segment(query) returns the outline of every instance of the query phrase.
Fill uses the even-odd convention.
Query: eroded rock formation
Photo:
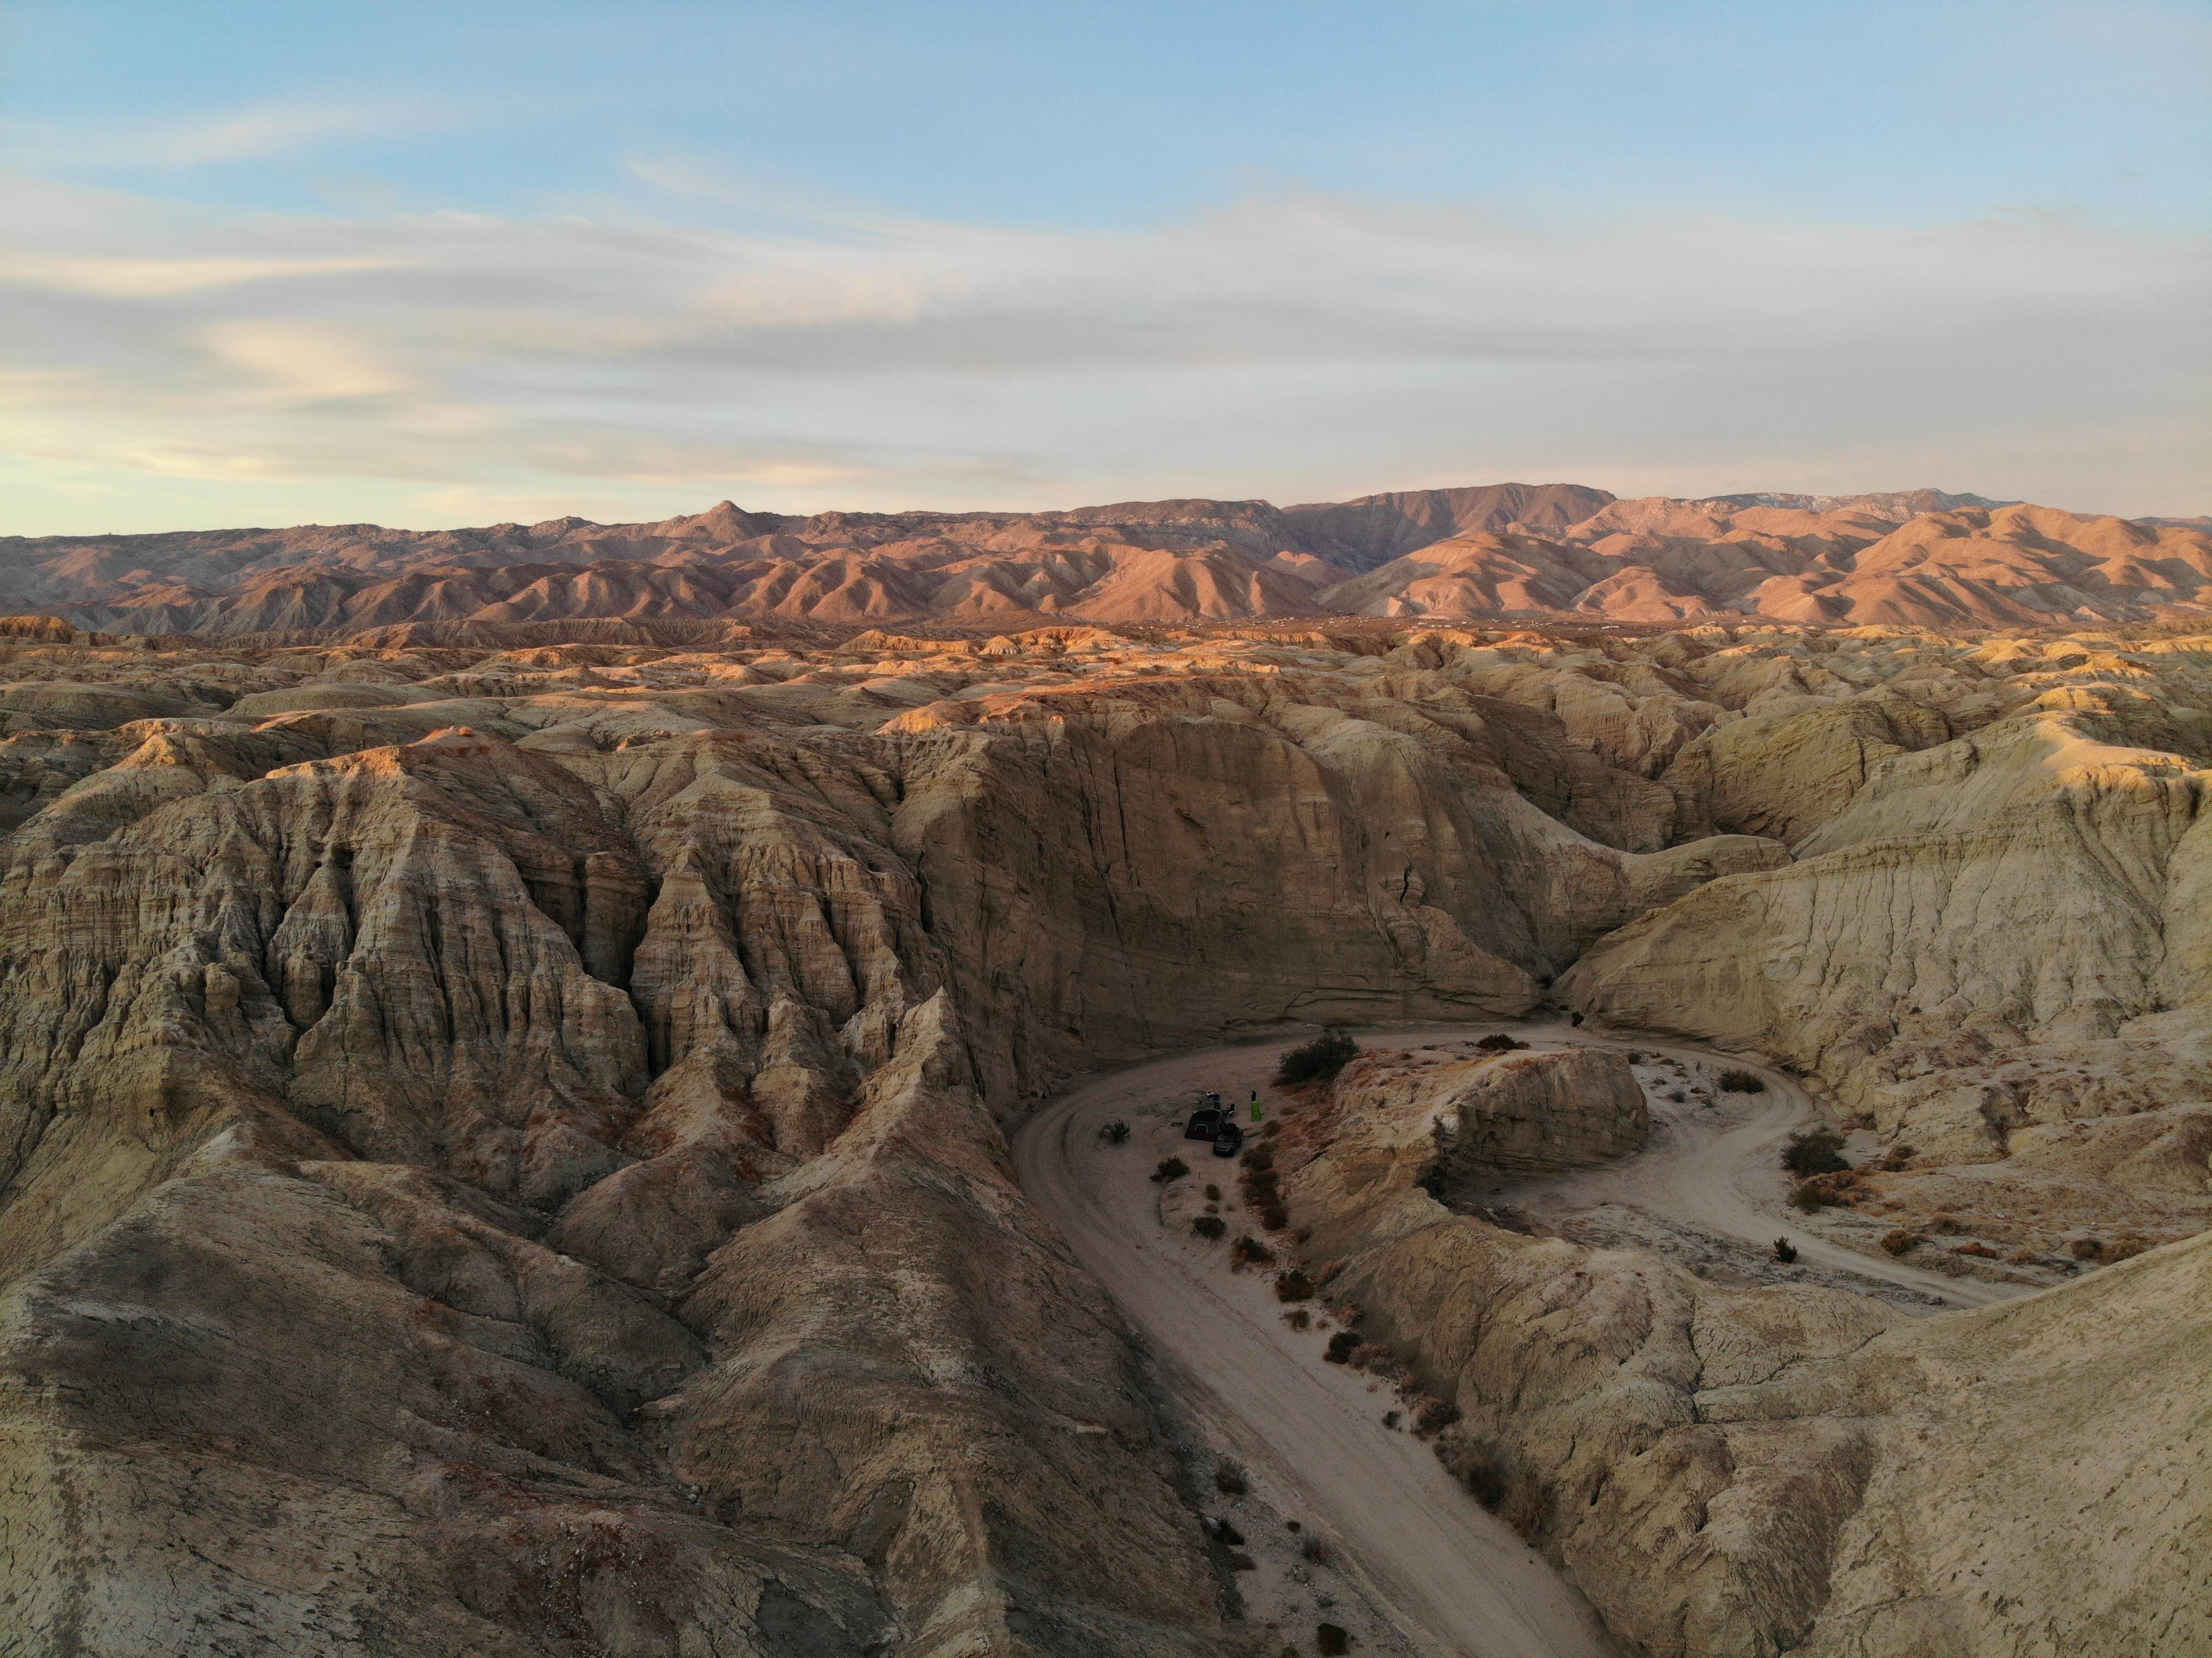
[[[1958,643],[1911,631],[1711,627],[1638,638],[1443,629],[770,637],[666,622],[582,642],[520,620],[493,647],[443,622],[289,647],[106,641],[43,622],[13,630],[0,701],[0,1619],[82,1653],[1229,1653],[1242,1643],[1231,1576],[1200,1533],[1178,1424],[1120,1324],[1012,1182],[999,1125],[1082,1068],[1285,1023],[1519,1013],[1559,994],[1594,1012],[1776,1052],[1917,1157],[1868,1181],[1876,1203],[1994,1217],[2032,1186],[2053,1214],[2014,1246],[2070,1276],[2063,1231],[2090,1210],[2156,1242],[2207,1219],[2198,1042],[2206,988],[2203,644],[2154,635]],[[1653,1355],[1599,1386],[1528,1349],[1499,1386],[1621,1400],[1589,1457],[1682,1409],[1677,1337],[1706,1291],[1650,1264],[1608,1269]],[[1460,1133],[1540,1161],[1625,1148],[1636,1126],[1595,1072],[1509,1099],[1461,1080]],[[1696,1570],[1713,1630],[1796,1626],[1824,1602],[1751,1547]],[[1463,533],[1490,508],[1565,515],[1578,502],[1534,499],[1332,507],[1328,534],[1381,554],[1393,534]],[[1580,1492],[1571,1556],[1659,1546],[1660,1509]],[[1790,1406],[1788,1427],[1729,1429],[1832,1474],[1826,1408]],[[1886,1321],[1845,1296],[1808,1320],[1802,1353],[1840,1357]],[[1790,1511],[1795,1487],[1755,1475],[1753,1515]],[[1616,1619],[1663,1650],[1656,1604]],[[1901,1567],[1871,1542],[1862,1587]],[[1514,1239],[1480,1250],[1550,1264]]]

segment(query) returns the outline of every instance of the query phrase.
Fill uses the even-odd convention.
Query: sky
[[[754,510],[1030,507],[1196,495],[1293,502],[1430,485],[1571,480],[1626,495],[1943,488],[2124,515],[2212,513],[2212,3],[650,3],[0,0],[0,535],[369,521],[424,528],[558,517],[650,520],[732,499]]]

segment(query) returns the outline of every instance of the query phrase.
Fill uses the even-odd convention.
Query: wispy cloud
[[[219,214],[45,185],[21,194],[0,277],[15,284],[1,445],[47,463],[224,479],[372,480],[438,514],[472,500],[571,501],[613,488],[667,490],[670,511],[712,491],[777,506],[1014,503],[1194,489],[1306,498],[1402,483],[1574,472],[1603,484],[1670,467],[1676,489],[1798,486],[1806,455],[1889,457],[1867,488],[1920,483],[2153,510],[2202,510],[2212,484],[2175,453],[2176,432],[2212,446],[2203,410],[2212,344],[2199,301],[2212,264],[2207,240],[2026,216],[1914,232],[1712,218],[1617,218],[1547,228],[1491,214],[1275,191],[1146,233],[1046,232],[901,219],[840,205],[803,224],[805,202],[715,174],[690,182],[783,222],[732,231],[630,219],[418,214],[350,221]],[[2125,454],[2097,433],[2145,433]]]
[[[345,143],[419,135],[452,129],[470,117],[449,100],[418,96],[364,97],[338,93],[263,101],[202,113],[150,120],[66,123],[10,120],[2,126],[7,152],[21,164],[51,170],[123,168],[169,172],[292,155]]]

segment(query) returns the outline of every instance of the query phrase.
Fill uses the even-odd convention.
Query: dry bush
[[[1802,1178],[1848,1170],[1850,1166],[1840,1154],[1844,1138],[1832,1129],[1820,1128],[1790,1135],[1781,1157],[1784,1169]]]
[[[1460,1421],[1461,1413],[1456,1406],[1446,1400],[1431,1397],[1424,1399],[1416,1410],[1413,1428],[1417,1436],[1425,1436],[1439,1431]]]
[[[1881,1248],[1893,1257],[1901,1257],[1917,1247],[1923,1240],[1920,1235],[1907,1229],[1899,1228],[1891,1231],[1881,1240]]]
[[[1224,1545],[1232,1547],[1242,1546],[1247,1540],[1228,1517],[1224,1515],[1215,1520],[1212,1524],[1212,1535]]]
[[[1118,1145],[1127,1143],[1131,1135],[1130,1126],[1124,1121],[1116,1120],[1103,1126],[1100,1131],[1101,1136],[1111,1144]]]
[[[1504,1033],[1494,1033],[1480,1039],[1474,1045],[1480,1051],[1500,1053],[1526,1049],[1529,1045]]]
[[[1289,1050],[1282,1055],[1274,1080],[1277,1086],[1289,1087],[1333,1078],[1360,1052],[1355,1041],[1342,1033],[1331,1032]]]
[[[1395,1355],[1387,1344],[1367,1342],[1359,1344],[1352,1349],[1348,1361],[1352,1368],[1362,1370],[1371,1370],[1389,1364]]]
[[[1239,1237],[1231,1247],[1232,1266],[1239,1266],[1273,1264],[1276,1258],[1273,1250],[1263,1242],[1248,1235]]]
[[[1315,1565],[1327,1565],[1332,1558],[1331,1552],[1325,1543],[1316,1537],[1308,1537],[1303,1542],[1300,1551],[1301,1557],[1306,1563]]]
[[[1280,1230],[1288,1227],[1289,1217],[1286,1208],[1279,1203],[1261,1208],[1260,1217],[1261,1224],[1266,1230]]]
[[[1954,1216],[1948,1212],[1939,1211],[1931,1217],[1928,1224],[1928,1230],[1934,1233],[1947,1235],[1956,1235],[1964,1230]]]
[[[1188,1175],[1189,1172],[1188,1166],[1179,1157],[1170,1157],[1161,1161],[1151,1179],[1155,1182],[1164,1183]]]
[[[1274,1285],[1274,1293],[1279,1302],[1288,1303],[1311,1300],[1316,1288],[1304,1271],[1293,1269],[1278,1275]]]
[[[1256,1561],[1249,1554],[1242,1552],[1231,1553],[1229,1564],[1233,1571],[1255,1571],[1258,1569]]]
[[[2105,1247],[2100,1239],[2085,1237],[2073,1240],[2069,1245],[2069,1252],[2075,1259],[2085,1261],[2096,1261],[2102,1259]]]
[[[1975,1241],[1954,1246],[1953,1253],[1960,1254],[1987,1259],[1996,1259],[1998,1252],[1986,1245]]]
[[[1346,1364],[1361,1344],[1357,1334],[1350,1331],[1340,1330],[1331,1336],[1322,1355],[1326,1362]]]
[[[1205,1188],[1205,1195],[1209,1201],[1217,1202],[1220,1201],[1223,1194],[1220,1187],[1217,1184],[1208,1183]]]
[[[2140,1254],[2154,1246],[2150,1240],[2136,1236],[2128,1236],[2119,1239],[2107,1248],[2103,1258],[2106,1264],[2115,1264]]]
[[[1773,1259],[1780,1264],[1791,1264],[1797,1260],[1799,1252],[1786,1236],[1776,1238],[1773,1244]]]
[[[1316,1649],[1322,1658],[1341,1658],[1350,1651],[1351,1636],[1342,1626],[1324,1621],[1318,1625],[1316,1631]]]
[[[1755,1072],[1741,1068],[1731,1068],[1721,1072],[1718,1081],[1721,1090],[1734,1093],[1757,1094],[1765,1091],[1765,1083]]]
[[[1304,1332],[1312,1325],[1311,1313],[1304,1308],[1297,1308],[1283,1315],[1284,1321],[1294,1331]]]
[[[1209,1240],[1218,1240],[1225,1235],[1225,1224],[1222,1218],[1214,1215],[1202,1215],[1193,1219],[1192,1230],[1200,1237]]]
[[[1246,1494],[1249,1489],[1248,1474],[1241,1465],[1232,1460],[1224,1459],[1218,1466],[1215,1474],[1215,1483],[1218,1491],[1227,1496],[1239,1496]]]

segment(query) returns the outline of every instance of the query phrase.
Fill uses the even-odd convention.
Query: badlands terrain
[[[1966,501],[1634,503],[1559,487],[1287,509],[1190,502],[1019,520],[765,520],[729,510],[618,534],[575,524],[435,536],[325,530],[15,544],[0,666],[0,1654],[636,1655],[1304,1655],[1340,1625],[1358,1652],[2172,1655],[2212,1650],[2212,636],[2192,609],[2207,573],[2203,531]],[[1265,1117],[1241,1163],[1179,1138],[1195,1088],[1259,1092]],[[1366,1049],[1331,1082],[1272,1088],[1276,1053],[1332,1025]],[[1849,1166],[1796,1187],[1778,1167],[1788,1133],[1828,1125]]]
[[[731,503],[654,524],[604,525],[574,518],[430,533],[354,525],[145,535],[0,538],[0,608],[56,612],[86,629],[246,635],[429,623],[734,618],[830,626],[1226,622],[1340,616],[1469,619],[1561,615],[1662,625],[1719,613],[1802,623],[2001,629],[2204,616],[2212,604],[2212,522],[2124,519],[1929,489],[1843,497],[1768,495],[1623,500],[1588,486],[1504,484],[1397,493],[1280,509],[1265,501],[1173,501],[1027,513],[827,513],[805,518],[743,511]]]

